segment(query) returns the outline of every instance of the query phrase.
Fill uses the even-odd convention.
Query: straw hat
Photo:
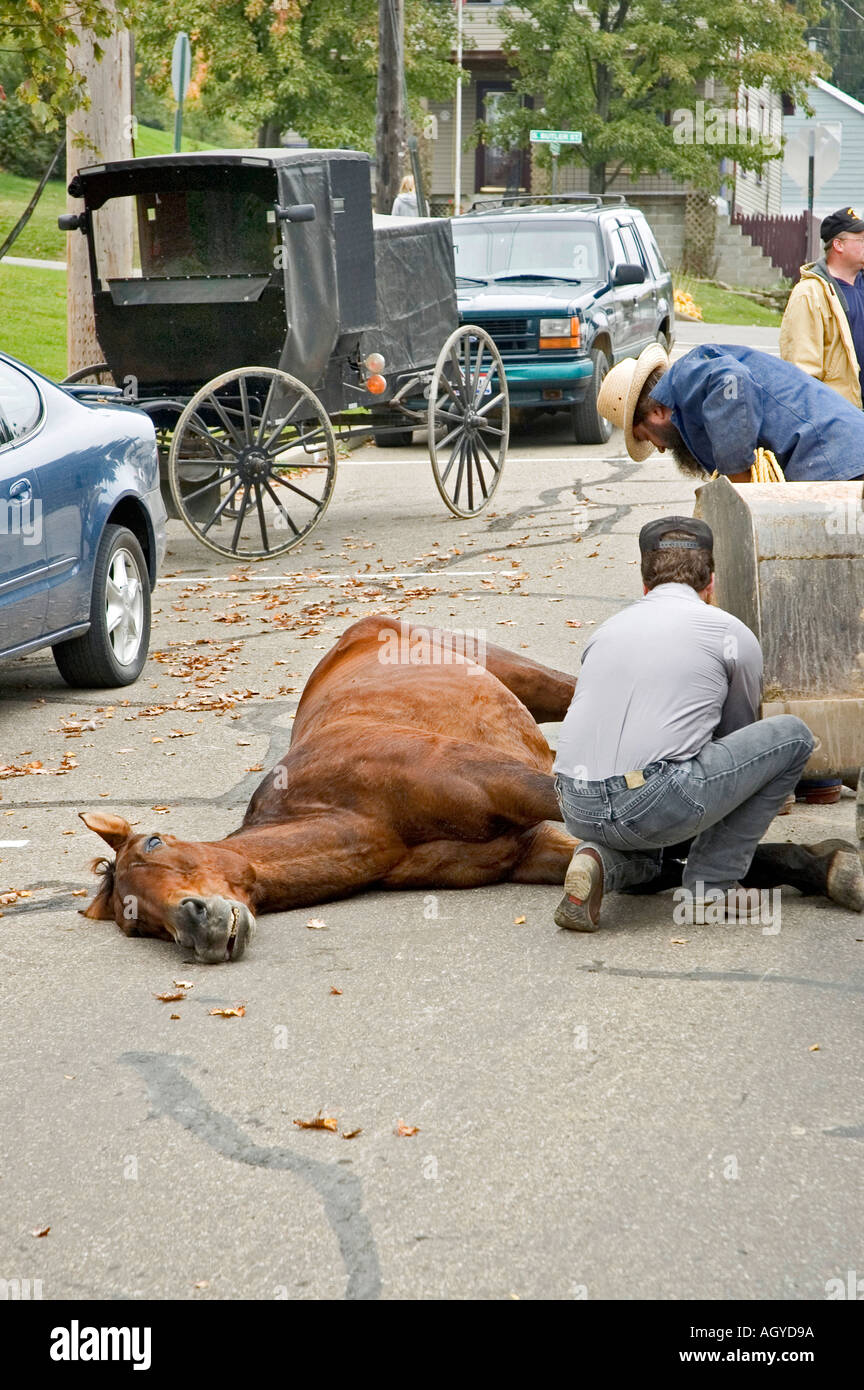
[[[644,461],[653,451],[654,445],[647,441],[638,441],[633,434],[633,416],[639,396],[649,375],[658,367],[668,370],[670,362],[667,352],[657,343],[652,343],[642,351],[638,359],[626,358],[609,370],[603,382],[597,400],[597,411],[616,426],[624,430],[626,447],[631,458],[638,462]]]

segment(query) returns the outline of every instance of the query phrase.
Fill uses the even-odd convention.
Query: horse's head
[[[245,858],[225,845],[183,842],[170,835],[153,832],[138,835],[122,817],[98,813],[80,813],[81,819],[115,851],[115,861],[97,860],[93,867],[104,876],[96,897],[83,912],[85,917],[115,921],[127,936],[142,935],[174,940],[203,964],[240,959],[253,933],[255,921],[250,905],[255,873]]]

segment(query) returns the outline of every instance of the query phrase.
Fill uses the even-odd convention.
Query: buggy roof
[[[319,165],[323,162],[344,161],[370,162],[370,158],[365,152],[339,149],[294,149],[275,147],[269,148],[207,150],[145,157],[107,162],[81,168],[69,184],[69,194],[74,197],[86,197],[89,206],[97,207],[118,192],[118,188],[142,177],[152,183],[153,175],[162,172],[170,175],[172,184],[182,186],[183,170],[196,171],[236,168],[251,171],[265,169],[278,170],[292,166]]]

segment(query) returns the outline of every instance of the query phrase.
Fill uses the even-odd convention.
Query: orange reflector
[[[386,389],[387,385],[385,377],[377,373],[368,377],[366,381],[366,388],[368,392],[375,395],[382,394]]]

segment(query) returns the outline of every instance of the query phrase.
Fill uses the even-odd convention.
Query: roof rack
[[[586,198],[584,194],[537,195],[525,193],[516,195],[490,195],[487,201],[482,194],[476,196],[471,209],[461,216],[472,216],[486,213],[507,212],[518,207],[535,209],[539,212],[569,211],[598,209],[607,204],[627,207],[627,197],[623,194],[608,194],[590,195]]]

